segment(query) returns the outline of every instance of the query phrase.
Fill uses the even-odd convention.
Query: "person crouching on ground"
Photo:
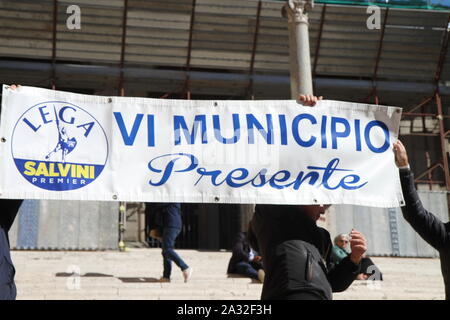
[[[238,274],[246,276],[263,282],[265,274],[263,267],[262,257],[249,244],[247,236],[247,232],[239,232],[236,237],[233,246],[232,251],[232,255],[229,262],[227,270],[227,274]]]

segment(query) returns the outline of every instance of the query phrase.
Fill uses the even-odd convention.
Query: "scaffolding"
[[[434,89],[430,96],[425,99],[402,114],[402,119],[410,119],[419,118],[423,125],[421,132],[416,132],[412,130],[408,133],[403,135],[426,137],[439,137],[440,157],[435,162],[431,162],[430,153],[426,150],[427,168],[415,176],[415,182],[428,184],[430,191],[433,184],[444,185],[448,192],[450,189],[449,159],[448,142],[450,131],[445,128],[445,119],[450,119],[449,115],[444,113],[441,95],[439,91],[439,85],[447,55],[450,35],[450,12],[443,28],[440,52],[436,66],[435,75],[433,81]],[[384,13],[383,24],[380,32],[380,36],[372,79],[373,87],[368,96],[362,101],[367,102],[373,97],[373,103],[379,104],[379,97],[377,91],[377,77],[379,64],[382,51],[384,37],[389,15],[389,8],[386,8]],[[426,118],[436,119],[438,128],[437,134],[427,125]],[[443,180],[438,180],[432,179],[434,170],[443,170]]]

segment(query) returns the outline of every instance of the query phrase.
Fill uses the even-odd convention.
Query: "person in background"
[[[346,257],[347,257],[349,253],[347,252],[346,247],[348,246],[349,242],[349,238],[347,234],[343,233],[342,233],[335,237],[334,241],[334,245],[332,249],[331,258],[331,263],[336,264],[337,264]]]
[[[348,245],[350,241],[348,234],[342,233],[335,237],[334,241],[334,245],[332,249],[331,260],[331,264],[335,265],[339,264],[342,260],[350,254],[347,250]],[[361,260],[361,273],[357,275],[356,280],[383,280],[381,271],[379,269],[370,258],[369,258],[364,254]]]
[[[446,300],[450,300],[450,222],[444,223],[436,216],[424,208],[416,190],[414,183],[414,175],[410,168],[406,148],[399,139],[393,144],[393,148],[395,156],[395,162],[399,170],[401,184],[403,195],[405,202],[405,206],[401,207],[403,216],[416,232],[429,244],[439,252],[441,265],[441,270],[443,275],[445,287],[445,294]]]
[[[156,216],[154,221],[161,221],[156,223],[162,230],[162,242],[163,270],[163,275],[159,281],[162,282],[170,282],[170,280],[172,269],[172,261],[179,267],[183,274],[184,282],[188,282],[190,279],[194,268],[189,267],[178,254],[174,251],[175,241],[182,229],[181,205],[178,203],[147,203],[146,212],[148,213],[152,212]]]
[[[227,270],[227,274],[238,274],[242,275],[264,282],[264,278],[265,274],[263,268],[262,258],[250,245],[247,238],[247,232],[239,232],[236,237],[233,246],[232,251],[232,255],[229,262]]]

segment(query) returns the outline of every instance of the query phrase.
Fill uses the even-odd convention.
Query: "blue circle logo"
[[[27,181],[40,188],[55,191],[62,191],[79,189],[89,184],[99,177],[105,166],[108,156],[108,143],[106,133],[98,121],[89,113],[83,109],[71,103],[56,101],[50,101],[37,104],[26,111],[18,120],[13,131],[11,143],[12,155],[18,170]]]

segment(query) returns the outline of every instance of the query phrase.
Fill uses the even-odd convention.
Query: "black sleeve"
[[[328,232],[326,232],[326,240],[327,242],[326,247],[328,248],[326,256],[326,262],[329,269],[327,276],[333,292],[341,292],[347,289],[352,283],[355,279],[358,273],[360,273],[360,264],[356,264],[351,261],[350,256],[348,256],[341,260],[339,264],[331,264],[331,252],[332,244],[330,236]]]
[[[331,269],[328,274],[328,279],[331,285],[333,292],[341,292],[347,289],[352,283],[355,279],[357,275],[360,271],[360,264],[355,264],[351,261],[349,256],[345,257],[340,263],[336,265]]]
[[[252,248],[260,254],[261,254],[260,250],[258,245],[257,238],[254,231],[252,225],[252,221],[249,225],[248,231],[247,234],[247,238],[251,247]]]
[[[163,226],[163,219],[162,210],[164,210],[164,206],[161,206],[157,203],[148,203],[147,201],[145,208],[145,213],[147,217],[147,222],[149,230],[154,229],[158,229],[162,230]]]
[[[23,200],[19,200],[1,199],[0,201],[1,205],[0,220],[0,226],[8,233],[13,223]]]
[[[247,239],[246,238],[246,234],[242,232],[239,232],[236,237],[232,250],[233,252],[233,256],[237,257],[237,261],[248,261],[249,256],[247,251],[246,250],[248,246],[246,246]]]
[[[450,235],[443,222],[433,214],[424,209],[414,185],[414,174],[409,170],[400,170],[400,177],[405,204],[401,209],[404,217],[413,228],[423,239],[437,250],[439,250],[450,245]]]

